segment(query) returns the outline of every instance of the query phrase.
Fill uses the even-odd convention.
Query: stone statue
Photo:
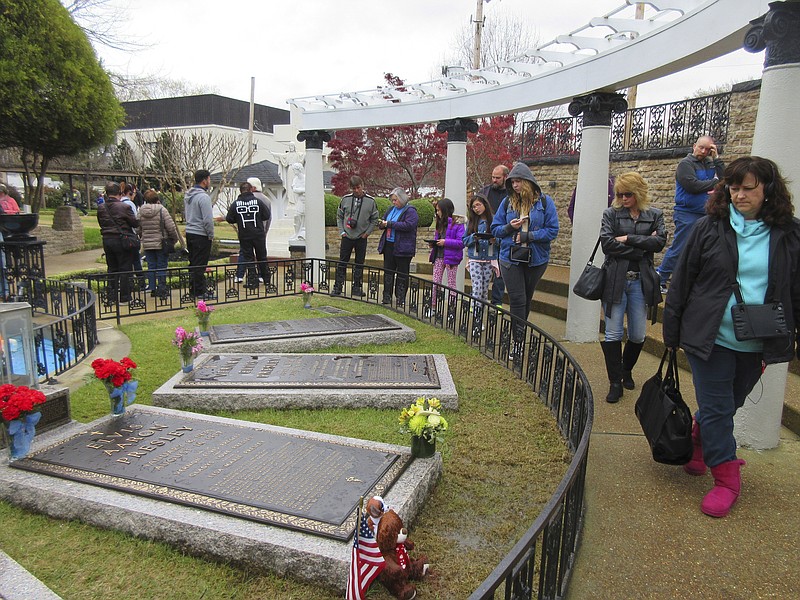
[[[295,213],[294,222],[295,232],[293,237],[289,240],[290,242],[305,241],[306,232],[305,219],[305,175],[302,163],[296,162],[291,165],[294,176],[291,188],[293,193],[295,204]]]

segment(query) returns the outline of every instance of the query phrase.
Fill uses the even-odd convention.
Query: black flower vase
[[[412,436],[411,451],[412,456],[416,458],[431,458],[436,452],[435,441],[430,441],[421,436]]]

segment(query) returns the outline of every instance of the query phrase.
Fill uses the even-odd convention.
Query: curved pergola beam
[[[544,44],[515,59],[479,70],[457,70],[438,80],[405,86],[402,90],[387,88],[290,99],[297,130],[334,130],[434,122],[466,116],[478,117],[517,112],[562,104],[592,91],[615,91],[681,71],[740,49],[750,21],[766,13],[769,8],[767,0],[669,0],[644,2],[656,12],[644,20],[625,19],[617,16],[636,2],[630,1],[602,17],[591,19],[588,25]]]

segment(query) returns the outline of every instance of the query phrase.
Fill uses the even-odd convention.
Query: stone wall
[[[326,227],[326,257],[338,260],[341,236],[337,227]],[[427,257],[430,251],[430,247],[424,240],[433,238],[434,232],[433,228],[420,228],[417,234],[417,250],[416,259],[418,260],[422,257]],[[377,254],[377,247],[382,233],[380,230],[376,230],[368,237],[367,254]]]
[[[658,157],[648,157],[646,153],[637,153],[635,159],[611,156],[610,176],[632,171],[638,171],[648,182],[652,206],[663,209],[668,232],[674,232],[672,216],[674,204],[675,180],[675,171],[678,161],[692,149],[687,147],[666,158],[661,150]],[[567,212],[573,189],[576,185],[578,169],[577,159],[573,159],[567,164],[530,164],[531,168],[543,190],[554,199],[558,210],[560,229],[559,235],[552,245],[551,260],[554,264],[569,265],[572,228]],[[728,138],[721,148],[721,156],[726,163],[750,153],[753,138],[760,91],[760,80],[734,85],[731,99]],[[655,262],[660,262],[660,255]]]
[[[59,255],[82,248],[84,244],[84,236],[83,227],[76,209],[71,206],[61,206],[55,210],[52,227],[48,226],[37,226],[31,233],[40,240],[45,241],[44,252],[45,257]]]

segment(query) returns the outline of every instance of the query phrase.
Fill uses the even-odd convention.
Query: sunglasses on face
[[[624,198],[630,198],[635,196],[636,195],[632,192],[619,192],[615,194],[617,199]]]

